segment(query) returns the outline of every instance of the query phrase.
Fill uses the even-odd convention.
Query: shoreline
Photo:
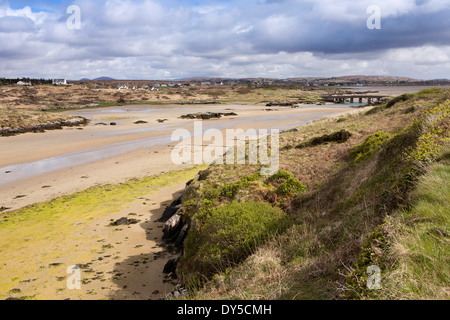
[[[112,127],[87,126],[82,132],[71,128],[39,134],[26,134],[19,136],[0,139],[0,148],[4,150],[0,164],[1,171],[0,175],[7,184],[0,185],[1,207],[16,209],[36,203],[48,201],[58,197],[80,191],[96,185],[120,183],[132,178],[140,178],[150,175],[155,175],[184,167],[172,164],[170,156],[174,143],[155,145],[148,148],[137,146],[133,151],[116,154],[112,153],[109,157],[98,159],[88,158],[88,162],[77,165],[71,163],[57,170],[52,170],[38,161],[73,153],[76,157],[85,150],[97,148],[100,155],[104,157],[104,147],[117,143],[125,143],[135,141],[139,139],[152,139],[157,138],[158,134],[169,135],[170,130],[127,133],[127,130],[148,130],[144,127],[132,124],[134,120],[143,116],[139,113],[135,118],[124,120],[128,123]],[[238,111],[239,116],[228,119],[208,120],[202,123],[218,128],[222,127],[221,131],[231,128],[241,128],[245,130],[249,128],[266,128],[283,125],[293,128],[311,121],[310,109],[279,110],[273,118],[262,118],[266,121],[254,122],[247,121],[256,110],[244,110]],[[38,160],[34,166],[30,166],[27,170],[31,170],[32,175],[15,181],[14,171],[10,169],[5,169],[13,163],[17,163],[17,159],[22,159],[23,163],[33,163]],[[337,108],[314,108],[314,113],[323,110],[339,115],[351,112],[361,112],[361,109]],[[176,118],[172,115],[169,125],[189,129],[193,122],[188,122]],[[35,175],[40,166],[45,173]],[[187,111],[182,109],[175,111],[179,114]],[[158,118],[160,114],[152,114],[152,118]],[[292,114],[297,114],[299,118],[293,119]],[[232,126],[228,124],[233,121],[237,124]],[[116,135],[107,135],[111,133],[120,132]],[[332,116],[328,114],[319,118]],[[260,115],[260,107],[256,109]]]
[[[95,208],[80,217],[78,210],[66,212],[63,208],[63,220],[47,223],[46,218],[16,232],[0,228],[0,236],[9,240],[1,241],[8,246],[17,245],[6,260],[9,265],[1,273],[10,277],[4,281],[1,296],[8,298],[55,299],[131,299],[135,300],[162,299],[176,288],[176,282],[163,274],[163,269],[168,260],[179,257],[162,240],[164,223],[159,221],[164,211],[185,187],[186,183],[199,171],[198,167],[191,165],[178,166],[171,163],[170,158],[173,144],[140,149],[106,159],[37,176],[8,185],[8,189],[1,189],[2,201],[0,205],[11,208],[0,213],[2,220],[18,210],[25,211],[48,205],[52,208],[61,200],[74,201],[80,196],[102,188],[109,190],[151,179],[163,179],[159,187],[132,200],[119,198],[120,207],[115,206],[101,214]],[[82,264],[83,283],[81,291],[68,291],[65,287],[67,278],[66,269],[68,265]],[[107,227],[108,223],[125,217],[141,220],[136,224],[114,228]],[[365,111],[363,109],[355,109],[325,117],[331,119]],[[238,125],[244,130],[255,124],[250,122]],[[263,128],[271,123],[267,121],[259,123]],[[24,272],[31,264],[36,270]],[[38,219],[39,215],[32,214],[30,219]],[[83,208],[90,207],[83,201]],[[2,255],[9,251],[4,247]],[[44,253],[36,247],[45,248]],[[216,125],[221,121],[211,120]],[[95,195],[92,199],[103,199]],[[17,227],[21,227],[21,216]],[[27,240],[19,245],[23,237]],[[43,232],[44,239],[38,240]],[[23,265],[24,256],[28,262]],[[34,137],[30,134],[22,137]],[[185,176],[186,170],[191,173]]]

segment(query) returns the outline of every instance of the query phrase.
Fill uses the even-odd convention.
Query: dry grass
[[[308,193],[273,203],[284,207],[293,220],[293,225],[287,231],[264,244],[242,264],[219,276],[197,292],[193,297],[203,299],[336,299],[345,298],[348,291],[346,276],[360,256],[364,243],[388,215],[410,202],[409,191],[411,187],[397,190],[396,184],[402,183],[402,157],[411,139],[401,131],[425,114],[426,110],[448,99],[448,91],[415,95],[411,100],[398,103],[390,109],[379,108],[368,115],[362,114],[342,119],[322,120],[300,128],[300,132],[283,134],[280,145],[291,147],[315,137],[345,129],[352,133],[352,138],[344,144],[333,143],[303,149],[287,148],[281,152],[281,168],[293,173],[298,179],[309,187]],[[393,273],[393,278],[400,279],[408,272],[419,272],[411,269],[411,260],[416,260],[416,265],[425,277],[429,279],[429,292],[422,294],[412,289],[410,297],[444,297],[449,285],[430,288],[441,280],[430,272],[433,263],[448,274],[448,260],[440,250],[440,261],[430,258],[432,243],[426,242],[424,247],[416,247],[412,241],[394,242],[398,256],[406,257],[404,265]],[[355,165],[349,155],[350,150],[378,131],[395,134],[399,138],[387,143],[386,149],[363,163]],[[380,243],[380,248],[373,246],[371,250],[382,257],[387,253]],[[239,178],[239,173],[229,171],[227,181],[233,182]],[[420,278],[410,277],[413,286],[420,287]],[[422,259],[430,259],[426,265],[422,264]]]
[[[53,108],[63,108],[77,106],[83,106],[95,103],[110,105],[116,103],[120,99],[126,103],[158,104],[198,102],[215,100],[221,103],[228,103],[235,102],[257,104],[264,104],[270,101],[307,101],[316,102],[325,91],[304,91],[300,89],[258,88],[249,88],[245,85],[227,86],[206,86],[187,88],[162,88],[158,91],[152,91],[141,89],[131,90],[133,89],[119,90],[114,88],[94,89],[94,85],[76,85],[63,87],[47,85],[39,85],[34,87],[4,86],[0,87],[0,106],[32,109]]]
[[[62,114],[47,113],[35,110],[20,109],[8,107],[4,108],[0,108],[0,128],[6,128],[29,127],[37,125],[64,121],[70,117]]]

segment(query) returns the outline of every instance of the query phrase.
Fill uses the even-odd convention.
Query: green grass
[[[196,220],[186,240],[185,255],[180,262],[179,272],[187,283],[196,283],[209,278],[215,273],[223,271],[241,261],[249,255],[272,234],[280,230],[283,225],[282,221],[285,216],[282,210],[263,202],[231,202],[226,205],[210,209],[206,220],[201,224]]]
[[[433,166],[425,176],[421,179],[413,193],[413,205],[411,209],[399,212],[389,222],[389,226],[394,233],[392,239],[392,258],[396,264],[385,273],[385,283],[377,296],[381,298],[420,299],[450,299],[450,293],[450,166],[450,162],[448,159]]]

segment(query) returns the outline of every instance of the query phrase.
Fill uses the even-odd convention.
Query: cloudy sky
[[[281,78],[315,76],[324,77],[350,75],[382,75],[403,76],[424,79],[450,78],[450,0],[204,0],[61,0],[57,1],[37,0],[0,0],[0,77],[32,77],[80,79],[107,76],[119,79],[175,79],[198,76],[238,78],[245,77],[260,77]],[[373,11],[367,11],[371,5],[380,8],[381,29],[369,29],[367,25],[376,22]],[[67,12],[70,5],[79,8],[79,17],[76,11]]]

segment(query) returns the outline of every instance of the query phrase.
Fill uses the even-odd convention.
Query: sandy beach
[[[181,115],[200,112],[236,112],[237,116],[203,121],[204,128],[216,128],[223,131],[228,128],[257,129],[288,129],[325,117],[339,116],[345,113],[362,111],[346,106],[315,106],[307,108],[268,108],[256,105],[206,105],[202,106],[171,106],[162,108],[155,106],[128,106],[88,110],[71,113],[87,117],[93,122],[84,128],[68,128],[36,134],[28,134],[0,139],[0,149],[2,153],[0,160],[0,207],[7,208],[2,214],[37,203],[41,203],[86,190],[92,187],[110,184],[116,185],[133,179],[166,174],[192,168],[192,164],[176,165],[171,162],[171,153],[175,143],[167,140],[176,128],[192,129],[193,121],[180,119]],[[3,275],[1,297],[29,297],[40,299],[162,299],[174,288],[174,280],[164,278],[162,271],[164,265],[172,256],[162,241],[162,223],[158,222],[165,208],[184,187],[190,176],[181,174],[173,178],[164,178],[165,184],[159,188],[154,188],[122,206],[100,214],[90,212],[87,220],[82,220],[76,213],[67,215],[63,220],[71,227],[64,232],[40,220],[31,230],[47,230],[48,235],[45,239],[25,242],[13,250],[9,245],[2,250],[2,255],[11,255],[1,260],[8,261],[0,268]],[[84,265],[84,280],[82,290],[71,291],[65,288],[67,265]],[[138,218],[140,223],[113,229],[107,226],[109,222],[131,215]],[[25,237],[32,239],[38,236],[32,231],[15,239],[13,235],[4,230],[0,237],[14,243]],[[158,119],[168,119],[164,124],[159,124]],[[40,244],[45,250],[35,248]],[[111,127],[110,122],[117,123]]]
[[[324,106],[298,109],[284,108],[273,108],[269,111],[263,106],[236,105],[216,106],[205,105],[192,107],[174,106],[166,108],[147,106],[132,106],[119,109],[115,107],[111,108],[75,112],[71,114],[86,116],[93,122],[88,126],[81,128],[68,128],[36,134],[31,133],[12,137],[4,137],[0,139],[0,149],[2,153],[0,160],[0,206],[16,209],[35,203],[47,201],[63,195],[83,190],[95,185],[120,183],[129,179],[158,174],[177,169],[182,169],[189,166],[176,166],[170,161],[171,151],[175,143],[170,142],[170,135],[177,128],[193,129],[193,120],[178,119],[181,115],[200,112],[236,112],[238,116],[203,121],[204,126],[224,130],[228,128],[257,129],[286,129],[296,127],[316,119],[359,110],[343,106]],[[95,150],[95,152],[87,154],[80,160],[77,154],[87,150]],[[57,159],[68,154],[77,155],[77,160],[69,159]],[[116,126],[95,125],[99,123],[110,122],[115,118]],[[162,125],[157,123],[157,119],[169,119]],[[15,166],[19,164],[34,164],[25,168]],[[135,121],[144,121],[148,124],[135,125]],[[56,158],[56,162],[41,161]]]

